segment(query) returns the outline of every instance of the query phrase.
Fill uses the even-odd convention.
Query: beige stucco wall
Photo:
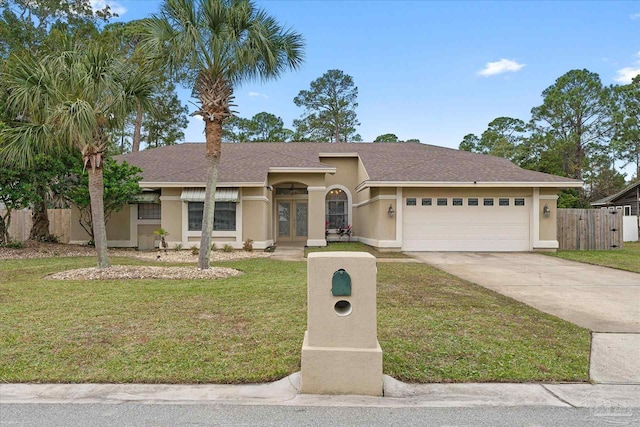
[[[333,175],[327,174],[325,179],[327,187],[338,184],[347,188],[352,195],[355,193],[355,188],[358,183],[358,159],[354,157],[352,158],[322,158],[322,163],[326,164],[330,166],[336,167],[336,173]]]
[[[269,203],[263,200],[242,200],[242,240],[251,239],[255,241],[262,241],[268,239],[268,232],[269,228],[268,223],[268,215]],[[249,196],[251,197],[262,196],[262,194],[258,195],[256,191],[245,191],[249,189],[242,189],[242,197]]]
[[[113,212],[106,226],[107,240],[130,240],[130,212],[129,205],[125,205],[119,212]],[[80,212],[76,206],[71,206],[71,220],[70,241],[83,242],[88,242],[90,237],[79,223]]]
[[[109,220],[106,225],[107,236],[107,240],[125,241],[130,240],[130,205],[126,204],[120,211],[112,213]]]
[[[356,186],[367,180],[369,176],[361,160],[358,157],[357,181]],[[363,201],[367,200],[371,197],[369,188],[362,190],[355,195],[354,199],[354,203],[359,203]]]
[[[179,187],[167,187],[161,189],[161,196],[181,196],[183,188]]]
[[[268,179],[268,184],[274,186],[283,183],[299,183],[314,187],[321,186],[325,186],[325,173],[270,173]]]
[[[357,230],[353,233],[359,237],[377,240],[396,240],[396,217],[389,217],[388,212],[389,205],[393,206],[394,209],[397,213],[396,206],[396,201],[383,199],[375,201],[361,206],[356,209],[357,213],[358,225]],[[378,193],[377,189],[372,189],[372,193]]]
[[[180,200],[169,200],[165,199],[161,201],[161,227],[168,233],[169,233],[166,239],[169,242],[180,242],[182,239],[182,206],[183,202]],[[170,197],[180,197],[182,190],[181,188],[162,188],[161,193],[161,198]]]
[[[242,197],[249,196],[265,196],[266,189],[263,187],[245,187],[240,189],[240,193]]]
[[[539,240],[544,241],[553,241],[557,240],[557,200],[553,199],[541,199],[539,205]],[[557,196],[559,189],[551,188],[542,188],[540,191],[540,196]],[[548,205],[551,212],[549,217],[544,216],[543,212],[545,204]]]
[[[89,236],[81,226],[79,223],[79,218],[80,216],[79,211],[75,205],[71,205],[71,218],[70,241],[80,241],[85,242],[89,240]]]
[[[141,235],[146,235],[144,234],[153,235],[154,231],[158,230],[159,226],[160,225],[148,224],[141,224],[137,227],[138,230],[138,234]],[[157,240],[160,240],[160,236],[157,236],[153,239]]]

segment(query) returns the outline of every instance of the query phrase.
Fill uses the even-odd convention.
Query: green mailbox
[[[333,273],[332,282],[332,296],[351,296],[351,279],[348,273],[344,269],[340,269]]]

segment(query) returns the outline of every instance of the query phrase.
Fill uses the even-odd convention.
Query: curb
[[[295,373],[276,382],[265,384],[232,385],[102,384],[0,384],[0,404],[64,403],[83,404],[116,404],[127,403],[150,404],[215,404],[342,407],[387,407],[396,408],[419,407],[499,407],[531,406],[589,408],[640,408],[640,385],[584,384],[524,384],[502,383],[440,384],[409,384],[398,381],[388,376],[384,377],[385,397],[343,395],[339,396],[299,394],[300,374]]]

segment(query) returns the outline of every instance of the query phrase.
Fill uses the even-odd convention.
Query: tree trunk
[[[143,113],[142,107],[140,103],[138,103],[136,120],[135,121],[133,138],[132,147],[132,152],[139,152],[140,148],[141,130],[142,125]]]
[[[211,120],[205,116],[206,157],[207,164],[206,179],[206,188],[203,215],[202,232],[199,255],[198,268],[207,270],[210,266],[211,246],[211,241],[214,221],[215,195],[221,151],[222,125],[222,119]]]
[[[53,241],[53,237],[49,231],[49,221],[47,208],[45,198],[45,194],[39,194],[41,200],[33,205],[32,216],[32,227],[30,233],[29,239],[41,242],[48,242]]]
[[[89,185],[89,191],[90,197],[92,218],[95,247],[98,259],[98,268],[106,268],[110,266],[108,256],[106,230],[104,214],[104,203],[103,196],[104,190],[103,175],[103,171],[102,167],[88,167]]]
[[[9,225],[10,221],[11,210],[7,209],[6,213],[4,216],[0,214],[0,246],[9,243],[10,239],[8,232]]]

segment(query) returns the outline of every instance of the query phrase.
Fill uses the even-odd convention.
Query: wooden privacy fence
[[[70,241],[71,219],[71,209],[48,209],[48,215],[50,223],[49,228],[50,233],[58,237],[60,243],[67,243]],[[11,222],[9,228],[9,234],[12,239],[18,241],[24,241],[28,240],[32,225],[31,210],[26,209],[24,210],[14,210],[11,214]]]
[[[614,211],[598,209],[558,209],[557,228],[557,236],[560,250],[605,250],[623,248],[623,215],[618,211]]]

